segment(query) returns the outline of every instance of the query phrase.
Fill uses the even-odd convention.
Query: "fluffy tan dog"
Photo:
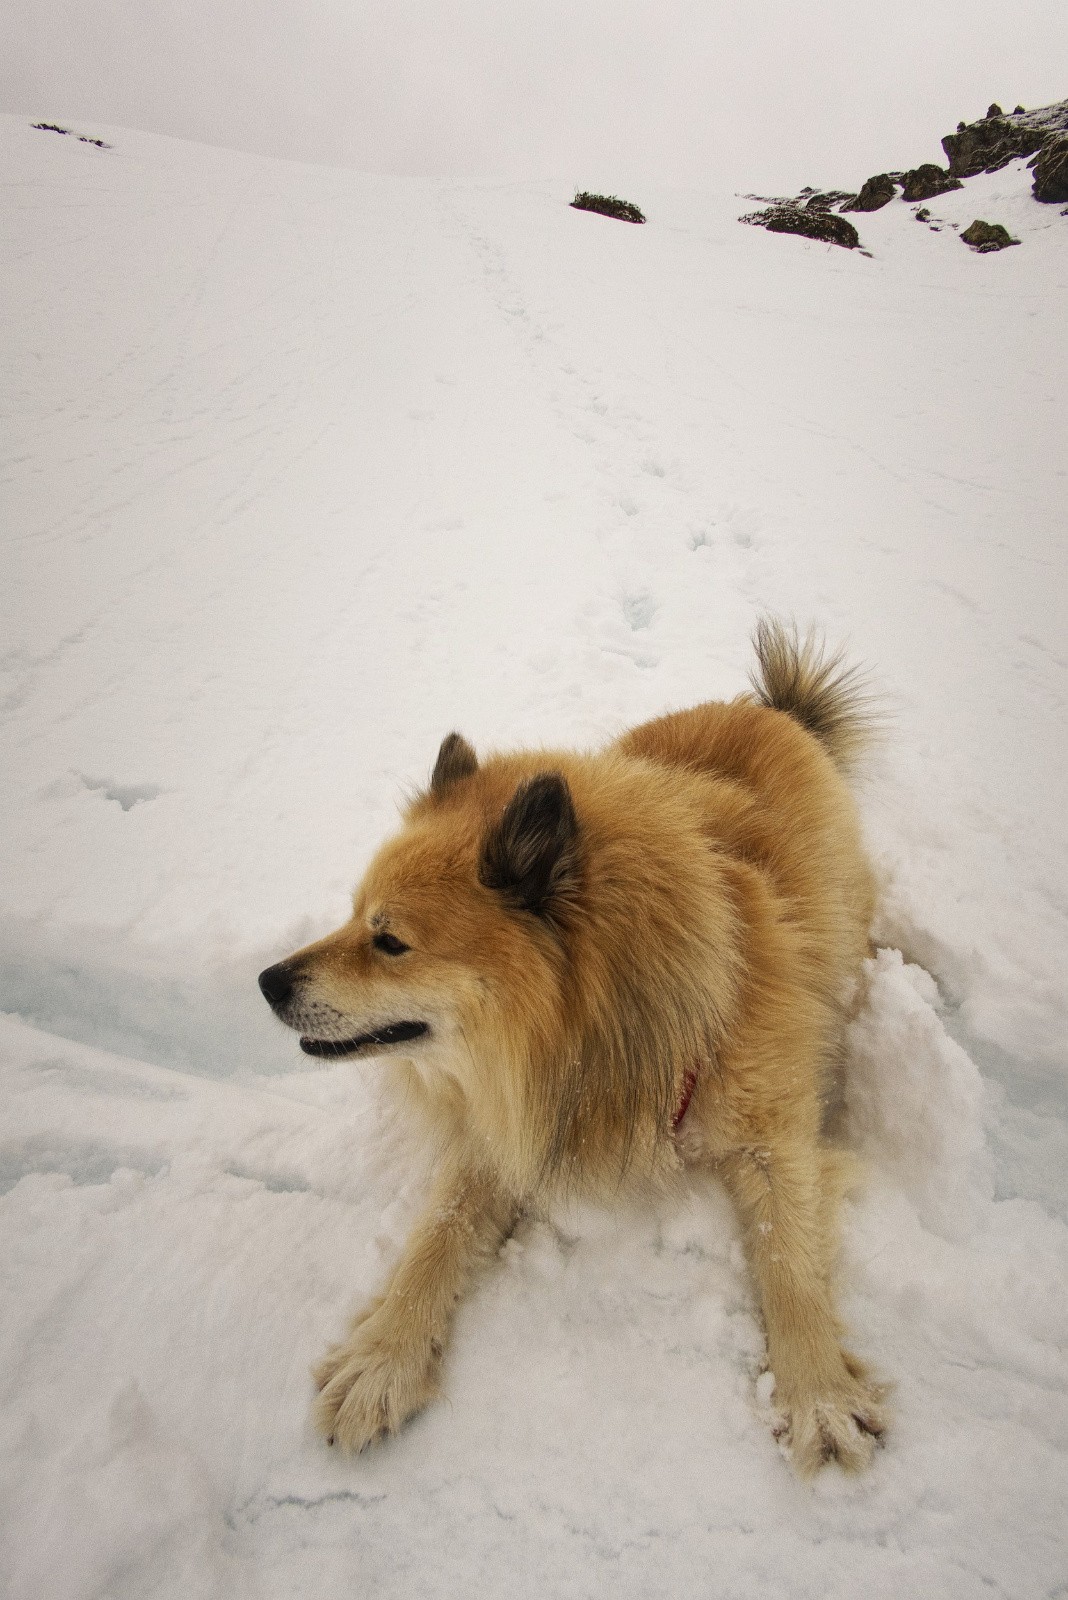
[[[453,1311],[477,1267],[496,1253],[522,1208],[543,1208],[566,1191],[610,1198],[626,1183],[664,1187],[690,1166],[714,1167],[734,1199],[758,1286],[778,1404],[798,1470],[807,1475],[832,1457],[849,1469],[865,1466],[884,1427],[881,1389],[843,1344],[832,1291],[836,1207],[848,1165],[821,1130],[840,1058],[842,1032],[866,948],[874,892],[844,771],[863,742],[867,724],[855,674],[779,624],[759,624],[754,694],[665,716],[636,728],[594,756],[544,750],[478,757],[458,734],[444,739],[428,790],[409,805],[402,830],[373,859],[345,926],[260,975],[262,992],[311,1055],[388,1056],[407,1103],[422,1109],[440,1152],[436,1189],[386,1287],[318,1366],[317,1424],[328,1439],[355,1451],[392,1432],[434,1396]]]

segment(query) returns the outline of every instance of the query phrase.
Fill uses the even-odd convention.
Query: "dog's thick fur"
[[[429,787],[409,805],[403,828],[372,861],[347,925],[262,974],[261,987],[313,1054],[387,1055],[408,1103],[420,1106],[440,1149],[436,1191],[383,1292],[318,1367],[318,1425],[328,1438],[353,1451],[395,1430],[433,1396],[453,1310],[477,1266],[498,1249],[520,1210],[567,1191],[614,1197],[624,1184],[665,1185],[691,1164],[714,1167],[735,1202],[760,1295],[777,1400],[797,1468],[806,1475],[833,1457],[849,1469],[865,1466],[884,1427],[881,1389],[843,1344],[832,1293],[836,1206],[848,1165],[821,1130],[839,1061],[842,1032],[866,948],[874,892],[844,771],[863,742],[867,718],[855,675],[783,626],[765,621],[757,630],[754,694],[665,716],[634,729],[595,756],[543,750],[479,758],[458,734],[443,742]]]

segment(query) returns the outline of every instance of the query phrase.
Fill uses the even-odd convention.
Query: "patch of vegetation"
[[[740,218],[741,222],[763,227],[772,232],[794,234],[851,249],[859,247],[860,239],[856,228],[842,216],[827,210],[788,204],[773,205],[763,212],[748,213]]]
[[[113,148],[101,139],[75,134],[72,129],[62,127],[58,125],[43,122],[36,124],[31,124],[32,128],[43,131],[53,131],[59,134],[74,137],[80,142],[90,144],[101,149],[108,149]]]
[[[646,221],[644,214],[636,205],[613,196],[606,196],[584,191],[576,193],[574,200],[570,203],[573,208],[591,211],[631,223],[641,224]]]

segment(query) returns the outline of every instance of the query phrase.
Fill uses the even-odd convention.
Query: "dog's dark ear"
[[[432,774],[430,786],[431,794],[440,795],[458,780],[469,776],[478,770],[478,761],[475,751],[460,734],[453,732],[446,736],[441,745]]]
[[[553,901],[566,889],[575,872],[578,855],[578,824],[569,787],[560,773],[542,773],[521,784],[484,841],[479,870],[480,882],[506,896],[514,904],[539,916],[551,913]]]

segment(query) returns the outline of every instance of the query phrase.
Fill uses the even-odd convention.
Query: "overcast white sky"
[[[858,183],[872,171],[940,158],[939,137],[990,103],[1039,105],[1068,95],[1068,4],[1063,0],[906,0],[894,7],[843,0],[805,7],[782,0],[747,5],[714,0],[265,0],[3,0],[0,22],[0,109],[50,118],[127,125],[265,153],[389,172],[558,177],[582,186],[632,188],[643,180],[716,189]]]

